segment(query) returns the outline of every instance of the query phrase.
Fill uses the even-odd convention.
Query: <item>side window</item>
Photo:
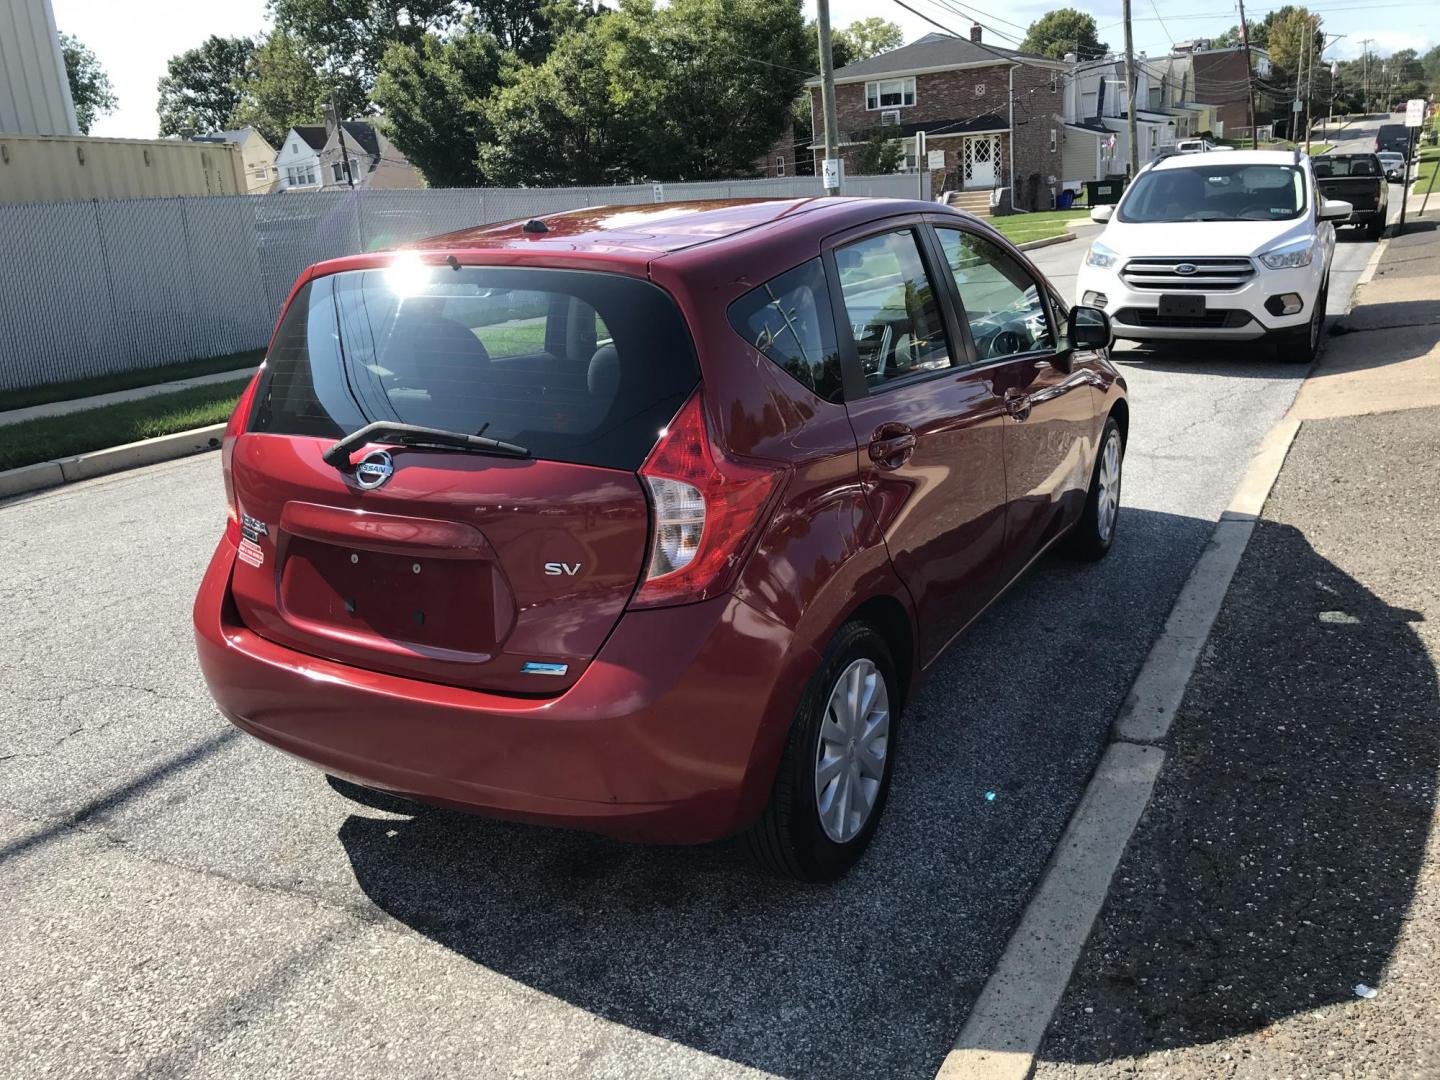
[[[936,292],[923,264],[916,233],[909,229],[870,237],[836,249],[835,256],[848,322],[868,387],[876,390],[895,380],[952,367],[953,361]]]
[[[817,395],[832,402],[842,401],[842,378],[824,270],[818,257],[774,278],[742,296],[729,307],[728,314],[732,328],[752,346]]]
[[[937,228],[937,234],[961,299],[974,341],[978,359],[982,362],[1013,354],[1053,350],[1056,344],[1050,316],[1034,279],[1022,266],[991,241],[970,233],[948,228]]]

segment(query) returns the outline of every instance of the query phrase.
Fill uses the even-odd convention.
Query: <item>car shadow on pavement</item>
[[[1215,375],[1230,378],[1260,378],[1277,381],[1302,382],[1310,370],[1310,365],[1284,363],[1278,360],[1274,345],[1263,342],[1175,342],[1151,342],[1111,351],[1111,359],[1123,370],[1132,367],[1155,371],[1200,375]]]
[[[1261,520],[1177,718],[1165,767],[1039,1056],[1043,1062],[1110,1063],[1263,1031],[1286,1017],[1357,999],[1357,988],[1381,986],[1421,874],[1440,770],[1440,698],[1434,661],[1414,628],[1424,620],[1420,613],[1390,606],[1313,550],[1302,533],[1290,525]],[[1176,1075],[1231,1074],[1235,1063],[1175,1061]]]
[[[615,1023],[735,1062],[789,1077],[932,1077],[1011,933],[1104,746],[1113,718],[1188,572],[1211,535],[1211,521],[1126,508],[1115,549],[1098,565],[1046,558],[943,656],[909,701],[899,735],[895,787],[874,845],[848,877],[831,887],[806,887],[770,878],[750,868],[737,842],[694,848],[646,848],[565,831],[523,827],[380,799],[378,808],[413,812],[402,818],[356,812],[338,832],[360,888],[379,910],[479,965]]]

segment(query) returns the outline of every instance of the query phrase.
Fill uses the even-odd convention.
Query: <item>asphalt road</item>
[[[1046,560],[974,627],[928,677],[903,717],[893,797],[871,853],[842,884],[807,889],[757,876],[733,846],[657,850],[437,813],[411,817],[353,804],[314,772],[231,731],[211,705],[193,661],[189,604],[224,517],[218,462],[212,454],[0,503],[0,650],[0,931],[8,945],[0,999],[0,1056],[11,1075],[642,1076],[930,1077],[944,1055],[1013,927],[1101,751],[1105,733],[1169,608],[1262,435],[1285,411],[1303,374],[1255,350],[1122,351],[1134,412],[1118,544],[1099,566]],[[1065,289],[1086,246],[1078,241],[1039,253]],[[1347,265],[1362,267],[1372,245],[1342,241]],[[1338,309],[1348,292],[1337,275],[1331,303]]]

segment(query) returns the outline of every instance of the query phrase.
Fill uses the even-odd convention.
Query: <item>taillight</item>
[[[239,436],[244,433],[258,384],[264,371],[263,363],[240,397],[229,419],[221,441],[221,466],[228,511],[226,535],[232,544],[238,545],[240,538],[239,515],[232,471],[233,446]]]
[[[707,429],[699,392],[688,400],[661,436],[639,473],[648,488],[652,510],[652,539],[645,579],[631,602],[634,607],[655,607],[701,601],[724,591],[747,550],[753,528],[780,478],[777,470],[732,462],[714,451]]]

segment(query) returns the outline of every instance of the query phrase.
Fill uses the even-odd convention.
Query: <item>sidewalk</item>
[[[1429,230],[1394,239],[1346,324],[1297,398],[1292,415],[1304,421],[1253,534],[1172,729],[1166,764],[1036,1061],[1039,1080],[1140,1076],[1176,1078],[1341,1076],[1440,1077],[1440,836],[1436,777],[1440,767],[1440,550],[1440,348],[1440,232]]]
[[[193,388],[221,384],[247,378],[255,372],[254,365],[240,369],[100,394],[87,397],[32,406],[0,412],[0,427],[30,420],[72,414],[119,403],[143,399]]]

